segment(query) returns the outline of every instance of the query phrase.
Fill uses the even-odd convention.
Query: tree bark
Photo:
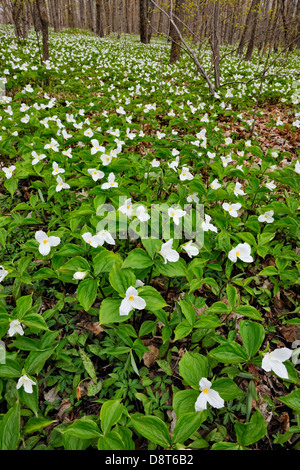
[[[172,41],[170,56],[170,64],[174,64],[174,63],[179,61],[181,56],[180,37],[178,31],[182,34],[183,27],[182,26],[182,21],[184,0],[173,0],[174,15],[170,10],[171,19],[172,18],[178,29],[177,31],[171,21],[170,28],[170,37]],[[179,20],[176,19],[179,18]]]
[[[41,24],[42,33],[43,49],[43,62],[49,60],[49,20],[45,0],[36,0],[36,6],[39,17]]]

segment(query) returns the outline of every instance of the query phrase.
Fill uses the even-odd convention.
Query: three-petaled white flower
[[[32,161],[32,165],[34,165],[38,163],[45,158],[47,157],[45,156],[47,155],[43,154],[38,155],[36,151],[32,151],[32,156],[34,157]]]
[[[130,286],[126,291],[125,297],[122,301],[120,305],[119,312],[120,315],[128,315],[132,309],[143,310],[146,306],[146,302],[142,297],[138,296],[138,292],[136,288],[132,286]]]
[[[270,372],[272,370],[275,374],[284,379],[288,379],[288,373],[286,367],[283,363],[288,360],[291,356],[293,351],[285,347],[274,350],[264,355],[262,362],[262,367],[266,372]]]
[[[114,173],[110,173],[108,177],[108,182],[104,183],[101,185],[101,189],[108,189],[114,187],[118,187],[118,183],[116,182],[115,181],[115,177]]]
[[[150,219],[150,215],[147,213],[146,208],[142,205],[141,205],[137,207],[135,213],[136,217],[142,222],[144,222]]]
[[[179,225],[180,220],[179,219],[183,217],[186,213],[187,212],[181,209],[177,209],[169,208],[168,211],[168,216],[172,218],[175,225]]]
[[[52,165],[53,170],[52,173],[53,175],[57,175],[61,173],[64,173],[65,171],[62,167],[61,169],[55,160]]]
[[[206,214],[205,215],[205,219],[202,223],[202,227],[203,231],[209,231],[209,230],[217,233],[218,230],[217,229],[214,225],[210,223],[211,217],[210,215]]]
[[[8,332],[8,336],[12,337],[13,335],[17,333],[21,335],[25,334],[21,324],[19,320],[13,320],[10,322],[10,326]]]
[[[168,263],[167,262],[167,261],[174,262],[178,261],[179,257],[179,254],[176,250],[172,249],[172,247],[173,239],[171,239],[164,243],[163,243],[159,252],[159,253],[164,259],[164,264]]]
[[[102,179],[104,176],[104,172],[100,170],[94,169],[96,168],[90,168],[92,169],[88,169],[88,173],[92,176],[93,181],[97,181],[98,179]]]
[[[57,184],[56,188],[56,192],[58,192],[62,190],[63,189],[69,189],[70,187],[70,185],[69,184],[64,182],[62,178],[58,175],[56,179]]]
[[[55,247],[59,245],[60,241],[61,241],[59,237],[55,236],[50,236],[50,237],[43,231],[37,231],[35,234],[35,238],[39,244],[39,252],[44,256],[48,255],[50,251],[51,247]]]
[[[235,196],[244,195],[245,195],[245,193],[241,188],[242,185],[240,184],[242,183],[236,182],[235,189],[234,187],[234,192]]]
[[[215,190],[219,189],[221,186],[221,184],[219,183],[217,179],[215,179],[210,183],[210,187]]]
[[[237,211],[241,208],[241,204],[239,203],[232,204],[224,203],[223,202],[222,207],[225,211],[229,212],[229,214],[233,217],[238,217],[238,213]]]
[[[190,172],[188,168],[187,167],[183,167],[181,171],[181,173],[179,177],[181,181],[188,180],[192,180],[194,177]]]
[[[197,399],[195,403],[195,410],[196,412],[205,410],[207,407],[207,402],[213,407],[219,409],[224,407],[224,401],[221,397],[217,391],[211,388],[211,382],[206,378],[201,378],[199,384],[201,392]]]
[[[122,213],[126,215],[129,218],[131,218],[133,209],[132,205],[131,198],[126,199],[126,200],[122,206],[120,206],[118,210]]]
[[[2,282],[2,281],[6,276],[8,273],[8,272],[1,264],[0,266],[0,282]]]
[[[275,211],[271,210],[269,211],[268,211],[258,217],[258,221],[261,222],[271,223],[274,222],[274,217],[273,219],[274,212]]]
[[[105,153],[105,147],[101,146],[98,141],[97,139],[92,139],[91,142],[93,147],[91,149],[91,154],[93,155],[98,152],[100,151],[104,153]]]
[[[16,386],[17,389],[21,388],[23,386],[26,393],[32,394],[33,390],[32,386],[37,384],[26,375],[22,375],[24,376],[20,377]]]
[[[2,169],[4,172],[7,179],[10,179],[12,177],[13,171],[14,171],[16,167],[13,165],[9,166],[11,167],[3,167]]]
[[[251,255],[251,248],[249,244],[247,243],[241,243],[243,244],[239,244],[228,253],[228,257],[232,262],[236,262],[238,258],[245,262],[253,262],[253,258]]]
[[[197,246],[193,244],[193,240],[190,240],[189,242],[182,246],[182,247],[186,252],[191,259],[193,256],[197,256],[199,254],[199,250]]]

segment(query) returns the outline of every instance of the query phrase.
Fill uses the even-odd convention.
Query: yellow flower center
[[[127,298],[131,301],[135,299],[134,298],[133,296],[129,296],[129,298]]]
[[[114,183],[110,183],[110,186],[113,186]]]
[[[204,393],[208,393],[209,389],[207,388],[206,387],[203,391]]]
[[[98,174],[96,173],[98,172],[94,171],[94,175]]]
[[[46,240],[43,240],[43,243],[46,244],[48,243],[48,240],[44,239]]]
[[[230,211],[232,211],[232,208],[227,209]]]
[[[236,253],[236,256],[239,256],[240,254],[240,252],[238,250]]]

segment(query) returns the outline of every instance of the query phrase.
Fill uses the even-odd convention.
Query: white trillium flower
[[[210,223],[211,218],[212,217],[207,214],[205,214],[205,219],[202,223],[202,227],[203,231],[209,231],[209,230],[217,233],[217,229],[214,225]]]
[[[258,217],[258,221],[261,222],[271,223],[274,222],[274,217],[273,219],[274,212],[275,211],[271,210],[269,211],[268,211]]]
[[[87,233],[82,234],[82,237],[84,241],[93,247],[96,248],[99,246],[99,239],[96,234],[94,236],[89,232],[85,232]]]
[[[181,247],[186,251],[186,252],[191,259],[193,256],[197,256],[199,254],[199,250],[197,246],[195,245],[193,245],[193,240],[191,240],[186,244]]]
[[[219,189],[221,186],[221,184],[217,182],[219,181],[216,179],[214,179],[210,185],[211,188],[215,190]]]
[[[173,239],[171,239],[165,243],[163,243],[159,252],[159,253],[164,259],[164,264],[168,263],[166,261],[175,262],[179,260],[179,254],[176,250],[172,249],[172,247]]]
[[[22,375],[24,376],[20,377],[16,386],[17,389],[21,388],[23,386],[26,393],[32,394],[33,390],[32,386],[37,384],[26,375]]]
[[[270,190],[272,190],[276,188],[276,185],[275,185],[273,180],[269,182],[264,185]]]
[[[96,238],[97,236],[99,246],[102,246],[104,243],[105,242],[109,244],[114,245],[115,243],[115,241],[110,232],[106,230],[102,230],[96,234]]]
[[[88,173],[92,176],[93,181],[97,181],[98,179],[102,179],[104,176],[104,172],[100,170],[98,170],[94,168],[90,169],[88,169]]]
[[[52,236],[48,237],[46,233],[43,231],[37,231],[35,234],[35,238],[36,240],[39,244],[39,252],[44,256],[48,255],[50,251],[51,247],[55,247],[58,246],[61,240],[60,238],[56,236]]]
[[[160,162],[156,159],[153,159],[151,163],[150,161],[151,166],[155,168],[160,166]]]
[[[100,160],[101,159],[103,165],[106,166],[112,161],[113,155],[110,153],[109,155],[105,153],[100,156]]]
[[[199,201],[200,201],[198,196],[196,192],[187,197],[187,202],[192,203],[192,202],[199,203]]]
[[[54,151],[58,152],[59,150],[59,145],[57,141],[55,139],[51,138],[51,140],[50,144],[46,144],[44,147],[44,149],[52,149]]]
[[[6,276],[8,273],[8,272],[4,267],[0,265],[0,282],[2,282],[2,281]]]
[[[241,186],[241,183],[237,182],[236,183],[234,190],[234,194],[237,196],[241,195],[245,195],[246,194],[241,188],[242,184]]]
[[[105,147],[104,147],[100,145],[98,140],[96,139],[92,139],[91,142],[93,147],[91,149],[91,153],[92,155],[96,154],[96,153],[101,151],[101,152],[105,153]]]
[[[13,171],[17,168],[13,165],[9,166],[11,167],[3,167],[2,169],[4,172],[7,179],[10,179],[13,173]]]
[[[206,378],[202,378],[199,383],[201,393],[198,397],[195,403],[195,410],[196,412],[205,410],[207,407],[207,402],[213,407],[219,409],[224,407],[224,401],[216,390],[211,389],[211,382]]]
[[[172,218],[175,225],[179,225],[179,219],[186,215],[186,211],[185,211],[181,209],[177,209],[169,208],[168,211],[168,215]]]
[[[288,373],[286,367],[283,363],[288,360],[291,356],[293,351],[289,349],[284,347],[285,348],[280,348],[273,351],[264,355],[262,362],[262,367],[266,372],[270,372],[272,370],[275,374],[284,379],[288,379]]]
[[[150,219],[150,215],[147,212],[144,206],[141,205],[137,207],[135,213],[136,217],[142,222],[144,222]]]
[[[142,297],[138,296],[138,292],[136,288],[132,286],[130,286],[126,291],[125,297],[122,301],[119,310],[120,315],[128,315],[132,309],[143,310],[146,306],[146,302]]]
[[[188,180],[192,180],[194,177],[190,172],[188,168],[187,167],[183,167],[181,171],[181,173],[179,177],[181,181]]]
[[[234,217],[238,217],[238,213],[237,211],[241,208],[241,204],[239,203],[232,204],[224,203],[223,202],[222,207],[225,211],[228,211],[231,216]]]
[[[8,336],[12,337],[13,335],[17,333],[21,335],[25,334],[24,333],[24,331],[19,320],[13,320],[10,322],[10,326],[8,332]]]
[[[247,243],[241,243],[243,244],[239,244],[228,253],[228,257],[232,262],[236,262],[238,258],[245,262],[253,262],[253,258],[251,255],[251,248],[249,244]]]
[[[32,151],[31,155],[34,157],[32,161],[32,165],[34,165],[38,163],[45,158],[46,158],[46,155],[44,154],[38,155],[36,151]]]
[[[124,214],[129,218],[131,218],[133,209],[132,205],[131,198],[127,199],[126,199],[125,203],[121,206],[120,206],[118,210]]]
[[[300,174],[300,161],[296,161],[295,167],[294,168],[296,173],[299,174]]]
[[[53,170],[52,173],[53,175],[57,175],[61,173],[64,173],[65,171],[64,169],[59,167],[57,163],[57,162],[54,161],[52,165]]]
[[[87,274],[87,271],[78,271],[73,274],[73,279],[76,280],[81,280],[85,278]]]
[[[177,156],[172,162],[168,162],[168,164],[169,168],[174,170],[175,172],[177,168],[179,163],[179,157]]]
[[[60,176],[58,175],[56,179],[57,184],[56,188],[56,192],[58,192],[62,190],[63,189],[69,189],[70,187],[70,185],[69,184],[64,182]]]
[[[114,187],[118,187],[118,183],[116,182],[115,181],[115,177],[114,173],[110,173],[108,177],[108,182],[101,185],[101,189],[108,189]]]

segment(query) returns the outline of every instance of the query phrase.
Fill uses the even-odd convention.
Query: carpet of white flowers
[[[41,66],[38,39],[32,31],[28,40],[17,41],[10,26],[0,28],[0,80],[5,87],[0,106],[0,442],[1,450],[32,449],[100,450],[177,449],[278,449],[299,447],[300,417],[299,363],[300,329],[299,306],[300,172],[299,51],[276,58],[272,53],[266,79],[260,84],[266,58],[254,55],[249,63],[225,51],[221,67],[222,86],[213,96],[186,54],[177,65],[168,65],[170,44],[156,37],[149,46],[141,44],[138,37],[124,36],[99,39],[88,33],[72,32],[50,33],[50,60]],[[155,237],[148,236],[140,227],[154,228],[153,206],[159,207],[162,222]],[[197,224],[194,238],[178,228]],[[212,54],[203,52],[203,66],[209,71]],[[110,229],[116,216],[116,230]],[[129,236],[135,229],[139,236]]]

